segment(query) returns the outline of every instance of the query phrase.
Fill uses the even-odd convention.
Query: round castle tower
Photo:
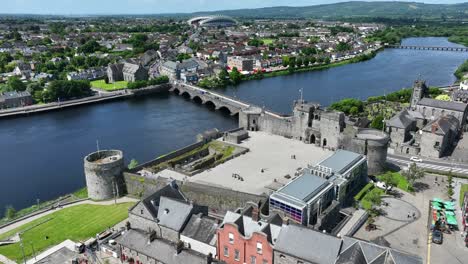
[[[358,129],[356,136],[352,139],[354,151],[366,155],[368,160],[368,175],[377,175],[385,172],[386,168],[386,164],[388,145],[390,139],[388,135],[380,130],[372,129]]]
[[[84,158],[84,167],[89,199],[98,200],[112,199],[116,196],[123,196],[125,187],[123,176],[124,164],[123,153],[119,150],[105,150],[96,152],[90,154]]]

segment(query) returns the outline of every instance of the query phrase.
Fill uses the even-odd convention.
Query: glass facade
[[[303,211],[294,207],[288,205],[274,199],[270,198],[270,209],[272,209],[277,210],[282,212],[288,217],[298,223],[302,223],[303,219]]]

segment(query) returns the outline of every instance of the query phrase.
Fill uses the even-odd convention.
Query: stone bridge
[[[213,107],[216,110],[224,111],[228,112],[233,116],[239,114],[240,110],[246,109],[250,107],[258,107],[254,105],[222,94],[213,92],[202,88],[187,84],[183,83],[175,83],[170,90],[172,92],[178,95],[180,95],[202,104]],[[285,116],[281,114],[270,111],[265,111],[265,114],[271,115],[278,118],[284,118]]]

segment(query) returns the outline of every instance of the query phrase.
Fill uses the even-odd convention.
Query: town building
[[[429,89],[424,80],[417,80],[414,84],[410,107],[401,111],[386,122],[385,130],[390,136],[391,141],[390,146],[390,151],[394,153],[413,155],[420,155],[433,158],[438,158],[450,155],[451,151],[455,148],[462,132],[467,130],[468,104],[461,102],[436,100],[429,97]]]
[[[369,242],[360,240],[350,237],[339,238],[300,226],[285,223],[282,227],[277,239],[277,242],[274,247],[274,264],[328,264],[332,263],[337,264],[382,264],[386,263],[401,264],[422,264],[423,262],[420,257]]]
[[[365,156],[345,150],[339,150],[316,165],[305,169],[303,174],[280,189],[272,194],[269,199],[270,209],[270,214],[275,213],[279,213],[283,216],[299,224],[307,226],[312,226],[316,228],[324,227],[331,211],[337,211],[340,207],[353,192],[365,184],[367,177],[367,161]]]
[[[215,253],[217,223],[214,219],[208,218],[208,208],[191,203],[184,196],[174,181],[144,199],[129,209],[129,223],[125,232],[115,239],[120,252],[120,257],[122,261],[145,264],[161,263],[168,264],[195,263],[211,263]]]
[[[253,71],[254,61],[253,59],[239,56],[229,56],[227,59],[227,65],[230,69],[237,68],[238,71],[247,71],[249,72]]]
[[[225,216],[223,222],[220,226],[217,233],[218,249],[218,259],[228,264],[244,263],[273,264],[273,247],[276,241],[283,221],[278,216],[274,216],[267,220],[263,220],[259,219],[259,208],[256,206],[248,206],[240,212],[234,212],[228,211]]]
[[[468,192],[465,192],[463,196],[462,207],[461,205],[462,215],[463,231],[468,231]]]
[[[33,99],[30,93],[26,91],[19,92],[15,91],[11,91],[13,92],[6,92],[0,93],[0,109],[13,108],[26,106],[34,104],[33,103]]]
[[[148,69],[144,68],[142,64],[137,62],[127,62],[114,64],[109,65],[107,71],[107,75],[110,83],[121,81],[133,82],[137,81],[146,80],[148,79]]]

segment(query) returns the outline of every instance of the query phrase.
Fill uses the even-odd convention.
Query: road
[[[416,162],[417,166],[422,168],[429,169],[442,172],[447,172],[451,171],[455,173],[468,175],[468,164],[464,164],[447,161],[441,161],[443,160],[435,161],[436,160],[423,159],[423,162]],[[408,165],[414,162],[410,161],[410,157],[402,156],[398,155],[388,154],[387,160],[390,162],[395,163],[399,165]]]

